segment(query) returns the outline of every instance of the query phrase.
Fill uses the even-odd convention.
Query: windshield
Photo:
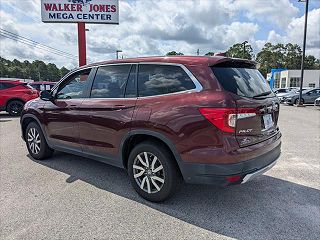
[[[310,90],[306,89],[302,89],[302,93],[305,93]],[[300,91],[300,89],[296,89],[292,92],[299,93]]]
[[[270,94],[266,94],[266,96],[264,97],[275,96],[267,82],[261,74],[257,69],[243,68],[233,68],[215,67],[211,67],[217,79],[224,89],[237,95],[245,97],[253,97],[265,93],[270,92]]]

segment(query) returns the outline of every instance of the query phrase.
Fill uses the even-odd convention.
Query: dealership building
[[[272,69],[270,73],[268,73],[267,78],[272,88],[281,88],[296,87],[300,87],[301,70],[276,69]],[[304,87],[314,87],[319,88],[320,86],[320,70],[304,70],[303,88]]]

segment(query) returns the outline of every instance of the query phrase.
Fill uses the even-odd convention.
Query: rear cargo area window
[[[195,89],[195,85],[188,75],[180,66],[162,65],[144,64],[139,65],[138,84],[138,88],[139,96],[149,96],[165,94]]]
[[[225,90],[240,96],[247,97],[252,97],[265,92],[271,91],[270,87],[265,79],[257,69],[236,67],[211,67],[212,70],[219,82]]]

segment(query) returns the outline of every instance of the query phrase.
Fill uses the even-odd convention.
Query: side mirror
[[[44,90],[40,92],[40,99],[44,100],[45,101],[53,101],[54,99],[54,98],[50,92],[46,90]]]

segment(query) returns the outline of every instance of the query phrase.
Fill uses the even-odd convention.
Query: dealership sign
[[[61,22],[68,23],[77,22],[94,23],[115,24],[119,24],[119,0],[41,0],[41,14],[43,22]]]

